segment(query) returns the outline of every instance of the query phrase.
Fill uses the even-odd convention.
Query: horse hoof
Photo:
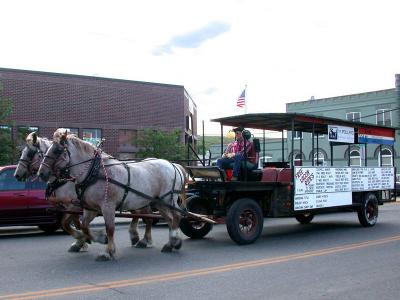
[[[172,252],[172,246],[171,246],[167,244],[165,245],[164,246],[161,251],[161,252],[168,253],[168,252]]]
[[[75,244],[72,244],[70,248],[69,247],[68,252],[75,253],[79,252],[81,249],[82,248]]]
[[[101,254],[96,257],[96,261],[109,261],[113,259],[114,259],[114,257],[107,253],[102,253],[104,254]]]
[[[176,244],[174,245],[174,249],[179,250],[182,246],[182,240],[178,239],[180,240],[177,240]]]
[[[132,238],[131,241],[131,245],[136,247],[136,246],[139,241],[139,237],[135,237],[137,238]]]
[[[147,248],[147,243],[146,243],[142,241],[138,241],[135,245],[135,248]]]
[[[88,250],[88,244],[87,243],[83,243],[85,244],[81,247],[80,252],[87,252]]]

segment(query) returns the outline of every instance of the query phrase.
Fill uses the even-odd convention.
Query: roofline
[[[91,76],[87,75],[82,75],[62,73],[50,72],[42,71],[28,70],[20,69],[4,68],[0,67],[0,72],[2,71],[9,72],[26,73],[36,75],[43,75],[57,77],[82,78],[81,79],[104,80],[117,82],[130,83],[136,83],[152,85],[168,86],[175,87],[179,87],[184,89],[183,85],[170,84],[160,83],[141,81],[122,79],[106,77]]]
[[[242,122],[236,120],[243,118],[261,117],[284,116],[293,120],[297,118],[297,122],[313,123],[324,124],[334,124],[342,126],[364,127],[375,128],[383,128],[395,130],[400,128],[387,126],[382,126],[374,124],[361,122],[354,122],[341,119],[337,118],[321,116],[311,114],[299,113],[294,113],[290,112],[288,113],[259,113],[245,114],[213,119],[209,120],[212,122],[217,122],[225,126],[245,126],[252,122]],[[290,128],[288,129],[285,128],[285,130],[290,130]],[[302,118],[306,120],[301,121]]]
[[[395,88],[391,88],[389,89],[385,89],[372,91],[359,93],[350,94],[338,96],[322,98],[315,99],[311,99],[300,101],[287,102],[286,105],[287,106],[293,104],[309,102],[326,101],[324,100],[332,99],[332,100],[341,98],[355,96],[372,94],[373,93],[389,91],[395,91]]]

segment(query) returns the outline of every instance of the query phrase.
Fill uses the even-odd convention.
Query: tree
[[[143,158],[153,157],[156,158],[160,158],[173,161],[174,160],[179,160],[185,158],[185,148],[184,144],[180,141],[181,135],[180,130],[165,131],[161,130],[145,129],[142,133],[138,135],[137,145],[140,150],[138,151],[137,156]]]
[[[11,100],[3,97],[2,94],[3,90],[3,86],[0,81],[0,165],[4,165],[12,163],[15,153],[15,146],[12,140],[11,129],[11,123],[8,119],[12,112],[12,108],[13,108]]]

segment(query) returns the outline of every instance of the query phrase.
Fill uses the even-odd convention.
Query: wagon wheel
[[[362,226],[366,227],[370,227],[374,226],[377,222],[378,214],[378,202],[375,194],[373,193],[367,193],[364,197],[358,210],[358,219]]]
[[[258,239],[261,234],[263,227],[263,216],[261,208],[257,202],[251,199],[244,198],[236,200],[229,209],[227,215],[226,224],[228,232],[231,238],[235,242],[240,245],[249,244],[254,242]]]
[[[196,220],[185,218],[183,218],[180,223],[180,228],[183,233],[187,236],[191,238],[196,239],[202,238],[208,234],[213,228],[213,224]],[[189,198],[187,203],[187,207],[189,211],[194,213],[201,214],[208,214],[208,210],[205,204],[199,196],[194,195]]]
[[[310,213],[306,213],[304,214],[300,214],[295,216],[296,219],[299,223],[304,224],[309,224],[312,220],[314,217],[314,215]]]

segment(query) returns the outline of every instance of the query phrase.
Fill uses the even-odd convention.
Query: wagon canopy
[[[248,114],[212,119],[211,122],[219,122],[223,126],[243,127],[276,131],[288,130],[306,132],[310,132],[316,134],[328,134],[328,125],[344,126],[354,128],[354,132],[356,136],[360,135],[373,137],[374,136],[389,138],[391,145],[394,141],[395,135],[395,128],[393,127],[382,126],[366,123],[349,121],[336,118],[316,116],[317,115],[294,113],[256,113],[254,114]],[[359,139],[359,143],[366,143],[371,142],[372,139]],[[381,144],[385,144],[384,140]]]

